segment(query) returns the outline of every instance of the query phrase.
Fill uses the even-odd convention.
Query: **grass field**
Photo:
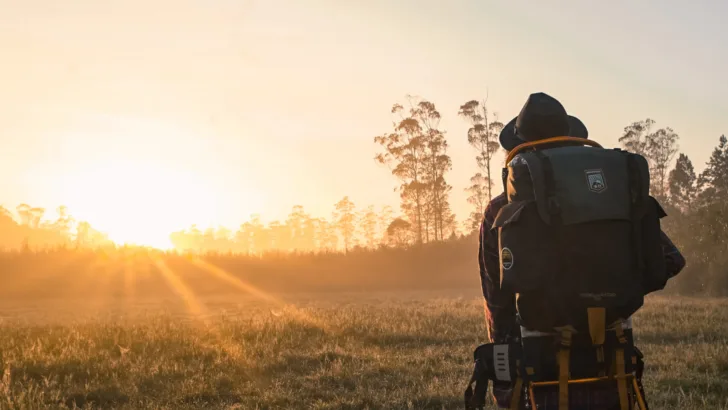
[[[454,409],[461,408],[462,391],[469,375],[473,348],[484,341],[482,304],[476,293],[431,293],[303,295],[285,303],[275,298],[263,302],[250,298],[196,300],[189,296],[183,305],[138,302],[125,310],[92,308],[84,303],[57,302],[20,307],[6,303],[1,305],[0,344],[3,372],[0,388],[0,407],[17,409],[60,408],[191,409]],[[728,409],[728,301],[652,297],[635,320],[638,342],[647,359],[646,385],[652,409]]]

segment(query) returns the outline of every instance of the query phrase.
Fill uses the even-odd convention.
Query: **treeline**
[[[177,250],[198,253],[261,255],[274,252],[316,253],[349,252],[362,249],[408,248],[414,245],[435,244],[471,236],[481,222],[484,209],[490,199],[501,191],[499,180],[500,165],[493,171],[493,159],[501,150],[497,138],[503,126],[487,107],[486,101],[471,100],[450,111],[469,124],[466,135],[460,135],[472,146],[477,169],[467,190],[472,209],[466,220],[459,224],[450,206],[451,187],[446,176],[453,166],[448,151],[448,137],[440,123],[441,115],[433,102],[408,96],[404,104],[394,104],[391,110],[392,129],[372,139],[378,150],[374,158],[377,163],[388,166],[398,183],[396,188],[400,196],[399,213],[388,207],[376,209],[372,206],[359,209],[347,196],[334,205],[330,218],[309,215],[302,206],[295,206],[285,220],[262,223],[258,214],[234,230],[220,227],[202,230],[194,226],[171,234],[171,240]],[[641,154],[648,159],[652,180],[651,194],[660,200],[669,215],[663,222],[664,229],[684,253],[688,261],[688,268],[671,286],[691,291],[722,293],[728,289],[728,159],[728,143],[725,136],[720,137],[702,171],[698,172],[689,157],[680,151],[678,134],[668,126],[660,127],[650,118],[627,125],[619,139],[622,148]],[[4,208],[0,214],[0,246],[13,247],[40,244],[82,246],[107,246],[109,240],[86,223],[75,223],[62,206],[57,220],[43,222],[43,209],[20,205],[15,216]]]
[[[87,248],[92,247],[101,247],[113,245],[107,236],[93,228],[88,221],[78,221],[70,215],[68,210],[65,206],[61,206],[56,209],[56,218],[48,220],[46,209],[39,207],[34,207],[24,203],[17,206],[14,212],[0,205],[0,250],[35,249],[79,247]]]
[[[665,185],[658,188],[665,190],[663,199],[669,216],[663,222],[663,227],[685,255],[688,264],[685,272],[675,280],[673,287],[690,293],[698,292],[716,295],[728,295],[728,139],[722,135],[703,171],[696,174],[693,164],[685,154],[679,154],[674,168],[668,172]]]
[[[358,210],[355,205],[347,196],[334,205],[331,218],[313,217],[299,205],[294,206],[291,212],[284,221],[273,221],[267,224],[263,224],[259,215],[255,215],[248,221],[244,223],[234,232],[224,227],[201,230],[195,225],[187,229],[172,233],[170,239],[175,248],[180,251],[206,253],[211,252],[261,255],[272,252],[290,252],[307,253],[319,251],[330,252],[342,251],[347,252],[359,248],[375,249],[384,246],[398,246],[408,242],[409,224],[399,218],[394,218],[391,207],[385,206],[378,210],[373,206]]]

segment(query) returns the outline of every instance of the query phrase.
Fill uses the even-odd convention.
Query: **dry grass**
[[[6,316],[0,326],[0,348],[4,373],[0,387],[0,407],[18,409],[54,408],[205,409],[461,409],[462,390],[471,369],[471,352],[484,338],[481,301],[471,293],[438,297],[436,293],[384,294],[361,296],[341,294],[316,301],[314,295],[298,299],[295,306],[237,300],[221,300],[202,303],[204,316],[193,318],[182,315],[177,306],[140,305],[126,316],[99,311],[83,317],[47,315],[49,306],[36,306],[36,312],[4,310]],[[728,409],[728,301],[652,298],[636,319],[638,343],[647,356],[646,386],[653,409]]]

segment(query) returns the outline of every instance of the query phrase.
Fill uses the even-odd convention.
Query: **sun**
[[[67,197],[71,199],[68,210],[80,220],[86,220],[96,229],[107,234],[110,239],[118,244],[131,244],[166,249],[171,249],[170,234],[200,220],[205,220],[214,214],[214,195],[206,189],[206,184],[199,178],[182,170],[166,168],[153,162],[128,159],[120,159],[99,164],[88,165],[83,171],[70,178],[72,183],[68,184]]]

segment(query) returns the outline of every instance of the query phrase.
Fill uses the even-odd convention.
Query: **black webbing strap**
[[[535,155],[541,161],[543,169],[545,194],[548,212],[550,216],[550,224],[562,224],[561,208],[556,196],[556,182],[552,163],[549,157],[545,155],[540,151],[535,151]]]
[[[508,183],[509,171],[508,167],[504,167],[502,170],[502,177],[503,189],[506,194],[506,197],[508,197]]]
[[[634,265],[637,272],[643,272],[645,268],[645,263],[643,255],[642,242],[642,217],[644,213],[643,192],[642,182],[636,156],[633,154],[627,154],[627,162],[629,186],[631,198],[632,237],[633,243],[632,249],[634,250]]]
[[[617,348],[614,354],[614,359],[615,379],[616,377],[620,404],[620,410],[629,410],[630,408],[626,377],[625,349],[627,342],[623,327],[622,321],[618,321],[614,327],[618,342]]]
[[[484,364],[476,357],[474,367],[473,374],[464,393],[464,402],[466,410],[484,410],[489,380],[486,376]]]
[[[644,370],[644,362],[643,360],[644,356],[640,350],[635,346],[633,346],[633,350],[635,354],[636,359],[635,370],[635,378],[638,390],[642,398],[642,402],[644,405],[644,409],[639,410],[649,410],[649,406],[646,397],[644,387],[642,382],[642,378]]]

